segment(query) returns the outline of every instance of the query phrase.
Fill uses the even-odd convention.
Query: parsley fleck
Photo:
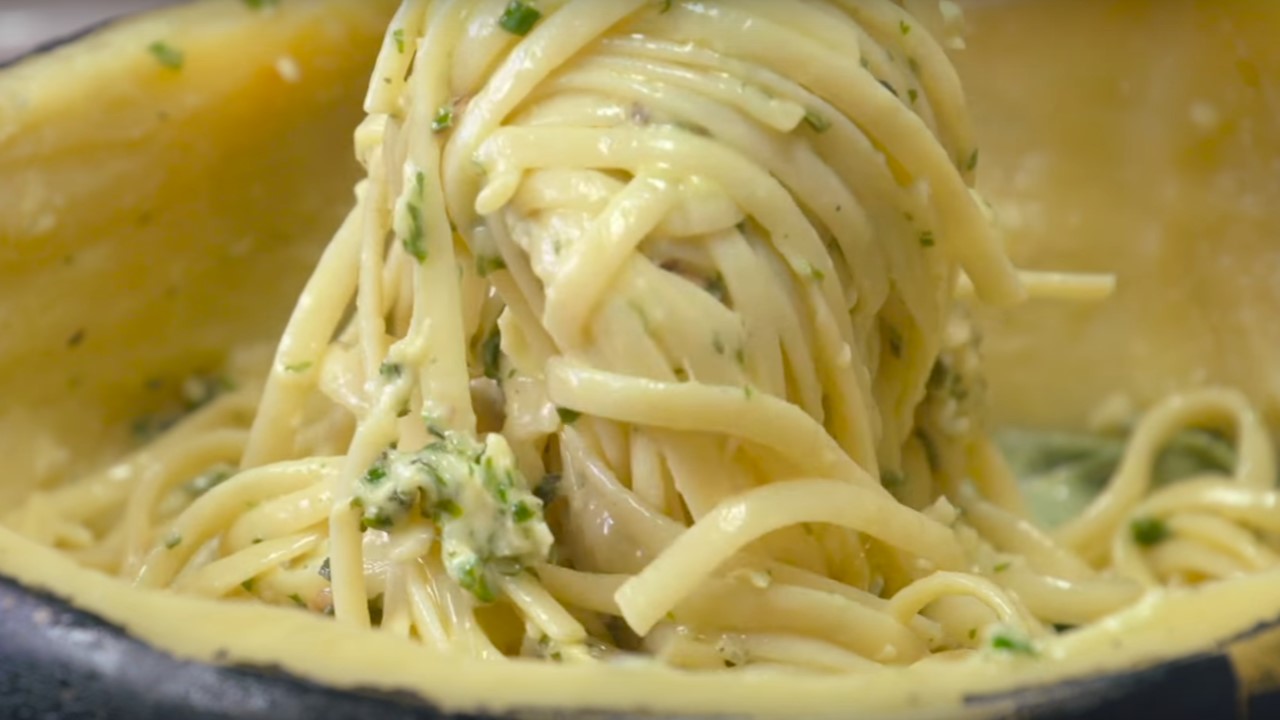
[[[254,578],[250,578],[245,580],[240,584],[241,588],[247,592],[252,593],[254,588]]]
[[[403,376],[404,366],[399,363],[388,361],[384,361],[379,368],[379,375],[386,380],[391,381],[398,379]]]
[[[712,337],[712,346],[714,351],[719,355],[724,355],[726,351],[726,347],[720,336],[717,334]]]
[[[279,0],[242,0],[245,5],[250,8],[255,10],[259,10],[276,7],[279,5]]]
[[[480,352],[484,376],[497,381],[500,376],[501,346],[501,331],[495,323],[490,333],[486,336],[481,345]]]
[[[903,353],[903,345],[904,341],[901,333],[894,325],[885,323],[883,326],[887,344],[892,356],[896,358],[901,358]]]
[[[728,289],[723,274],[718,272],[715,276],[707,281],[704,286],[705,290],[723,304],[728,299]]]
[[[968,158],[965,164],[965,169],[971,172],[975,170],[978,165],[979,157],[979,149],[975,148]]]
[[[384,615],[384,594],[380,593],[367,601],[367,606],[371,624],[375,626],[380,626]]]
[[[172,549],[178,546],[182,541],[182,536],[176,533],[172,533],[164,540],[164,547],[167,549]]]
[[[920,233],[919,238],[919,242],[922,247],[929,248],[934,247],[935,243],[935,239],[931,230],[925,230]]]
[[[996,564],[993,568],[993,572],[1000,573],[1006,571],[1011,565],[1010,561],[1003,561]]]
[[[426,244],[426,234],[424,217],[422,207],[424,193],[425,175],[420,171],[415,174],[414,184],[415,196],[406,202],[406,211],[409,217],[410,224],[408,233],[403,242],[406,251],[420,262],[425,261],[428,255]]]
[[[660,12],[665,13],[670,11],[673,5],[673,0],[662,0],[662,6]]]
[[[403,54],[405,51],[405,37],[403,28],[398,28],[392,32],[392,37],[396,45],[398,53]]]
[[[900,96],[894,87],[894,86],[887,81],[883,80],[879,80],[880,84],[887,90],[896,97]]]
[[[306,372],[308,370],[313,366],[313,362],[309,361],[300,362],[288,364],[284,366],[284,370],[289,373],[297,374]]]
[[[297,593],[293,593],[288,596],[293,603],[299,607],[307,607],[307,605],[300,595]]]
[[[810,262],[806,260],[802,260],[799,269],[800,273],[806,276],[816,282],[822,282],[825,278],[825,273],[819,268],[815,266]]]
[[[1133,520],[1130,527],[1133,539],[1139,545],[1148,547],[1153,546],[1167,539],[1171,533],[1166,523],[1162,519],[1151,517],[1145,517]]]
[[[1024,638],[1007,633],[998,633],[992,639],[992,648],[1014,654],[1033,656],[1037,654],[1035,649],[1029,640]]]
[[[512,509],[512,516],[515,522],[520,523],[525,523],[535,518],[536,514],[535,510],[528,504],[523,502],[517,502]]]
[[[388,530],[392,528],[394,524],[394,520],[391,515],[381,509],[377,509],[372,515],[366,513],[361,516],[360,521],[362,530],[374,529],[377,530]]]
[[[498,23],[503,29],[517,36],[527,35],[533,27],[542,17],[541,12],[531,5],[520,0],[511,0],[500,17]]]
[[[822,133],[830,129],[831,125],[830,121],[822,115],[813,110],[806,110],[803,118],[804,122],[810,126],[815,132]]]
[[[505,261],[500,255],[482,255],[476,256],[476,271],[479,276],[483,278],[495,272],[503,270],[507,268]]]
[[[910,88],[908,91],[908,96],[911,103],[915,104],[918,100],[919,95],[918,91],[914,88]]]
[[[561,421],[565,425],[569,425],[574,423],[581,417],[582,413],[573,409],[562,407],[557,407],[557,413]]]
[[[908,35],[911,31],[912,28],[910,24],[905,21],[900,21],[899,25],[900,33],[904,36]]]
[[[163,66],[171,70],[180,70],[184,63],[185,57],[182,51],[169,45],[163,41],[155,41],[148,46],[148,52]]]
[[[446,104],[437,109],[432,121],[431,128],[433,133],[441,133],[451,128],[454,122],[454,108],[452,104]]]

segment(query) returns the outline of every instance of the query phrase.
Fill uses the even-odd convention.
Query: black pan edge
[[[194,720],[338,720],[373,717],[383,720],[510,720],[511,715],[484,712],[449,714],[414,694],[373,689],[343,690],[302,679],[279,668],[208,664],[175,657],[134,637],[118,625],[78,609],[52,593],[33,589],[0,575],[0,717],[55,717],[70,720],[108,719],[161,720],[178,717]],[[1280,717],[1280,689],[1248,695],[1226,653],[1212,650],[1142,669],[969,698],[968,705],[1015,708],[1008,717],[1030,720],[1092,720],[1151,717],[1167,720],[1211,720],[1241,717]],[[639,720],[652,714],[568,709],[561,711],[531,710],[518,716],[570,720]],[[1239,640],[1276,629],[1276,623],[1266,623],[1240,635]]]

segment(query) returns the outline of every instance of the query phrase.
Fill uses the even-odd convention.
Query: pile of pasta
[[[1069,296],[1084,286],[1014,270],[988,208],[971,188],[979,157],[958,80],[939,39],[950,17],[912,14],[891,0],[536,0],[407,0],[386,33],[355,144],[366,172],[353,209],[319,260],[262,381],[243,380],[110,469],[33,496],[7,520],[25,534],[139,586],[300,608],[448,652],[498,660],[523,655],[577,663],[643,658],[691,669],[850,672],[993,652],[1036,655],[1063,633],[1129,606],[1166,585],[1220,579],[1275,564],[1279,520],[1272,447],[1256,412],[1234,391],[1209,389],[1171,398],[1139,421],[1116,473],[1083,513],[1052,530],[1036,526],[984,423],[980,341],[960,294],[1007,305],[1034,291]],[[1217,428],[1233,443],[1232,469],[1153,488],[1151,471],[1164,444],[1187,427]]]

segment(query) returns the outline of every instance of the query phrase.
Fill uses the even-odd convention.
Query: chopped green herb
[[[995,635],[992,639],[992,648],[1014,654],[1033,656],[1037,654],[1035,649],[1031,642],[1025,638],[1008,633],[1002,632]]]
[[[899,97],[898,93],[892,84],[884,80],[879,80],[880,84],[891,93],[896,97]]]
[[[663,13],[669,12],[671,9],[673,4],[673,0],[662,0],[662,6],[660,12]]]
[[[403,28],[398,28],[393,31],[392,36],[397,48],[398,53],[403,54],[405,51],[405,37]]]
[[[472,593],[479,601],[486,603],[493,602],[497,597],[480,566],[479,562],[473,562],[464,566],[459,570],[457,580],[460,586]]]
[[[726,352],[726,347],[722,339],[718,334],[714,334],[712,340],[712,346],[714,351],[719,355],[724,355]]]
[[[534,519],[537,515],[536,511],[528,504],[523,502],[517,502],[512,509],[512,516],[516,523],[524,523]]]
[[[920,71],[920,65],[918,61],[915,57],[908,57],[908,64],[910,69],[912,73],[918,75]]]
[[[881,473],[881,483],[883,487],[891,490],[900,486],[904,483],[905,479],[903,475],[898,471],[885,469]]]
[[[425,174],[420,171],[415,174],[414,183],[415,195],[406,202],[405,208],[409,218],[409,227],[408,232],[403,242],[405,250],[412,256],[420,262],[426,261],[428,255],[425,224],[422,206],[424,196]]]
[[[481,254],[476,257],[476,271],[479,276],[483,278],[493,273],[506,269],[507,266],[504,259],[499,255],[491,255]]]
[[[445,498],[435,503],[431,518],[438,524],[450,519],[456,519],[462,517],[464,513],[463,509],[457,502],[450,498]]]
[[[247,592],[253,593],[254,587],[254,578],[250,578],[245,580],[240,584],[241,588]]]
[[[1171,534],[1167,525],[1163,520],[1153,517],[1142,517],[1132,521],[1130,527],[1133,539],[1138,545],[1149,547],[1160,543],[1167,539]]]
[[[380,593],[367,601],[367,606],[371,624],[376,627],[381,625],[384,613],[384,594]]]
[[[932,230],[925,230],[920,233],[919,238],[919,242],[922,247],[929,248],[934,247],[935,243],[935,239]]]
[[[383,378],[389,381],[393,381],[402,377],[404,372],[404,366],[400,363],[389,361],[384,361],[379,368],[379,375]]]
[[[979,159],[979,149],[975,147],[965,164],[965,170],[972,172],[975,170],[978,165]]]
[[[739,366],[745,367],[747,361],[745,347],[739,346],[735,351],[734,355],[735,361]]]
[[[498,23],[503,29],[517,36],[523,36],[529,33],[532,28],[542,17],[541,12],[531,5],[520,0],[511,0],[500,17]]]
[[[371,529],[380,530],[388,530],[392,528],[394,524],[394,518],[388,513],[380,509],[374,509],[372,513],[367,512],[362,515],[360,520],[362,530],[367,530]]]
[[[825,278],[825,273],[819,268],[813,265],[810,261],[802,259],[797,262],[795,266],[796,272],[816,282],[822,282]]]
[[[912,26],[905,21],[900,21],[899,26],[900,31],[903,36],[907,35],[911,32]]]
[[[297,593],[291,593],[288,597],[296,606],[304,608],[308,606],[301,596]]]
[[[577,421],[581,416],[581,412],[569,408],[561,407],[557,407],[557,413],[562,423],[566,425],[570,425]]]
[[[993,572],[1000,573],[1006,571],[1011,565],[1011,561],[1003,561],[996,564],[993,568]]]
[[[331,569],[330,558],[326,557],[318,569],[318,573],[325,581],[331,581]]]
[[[869,59],[864,56],[860,58],[860,64],[863,69],[870,69]]]
[[[148,52],[163,66],[171,70],[180,70],[183,66],[185,59],[184,53],[180,50],[169,45],[163,41],[155,41],[148,46]]]
[[[752,399],[755,392],[753,387],[749,385],[744,385],[743,387],[744,397],[748,400]]]
[[[296,374],[304,373],[313,366],[313,361],[303,361],[285,365],[284,370],[289,373]]]
[[[815,132],[821,133],[830,129],[831,123],[827,118],[813,110],[806,110],[803,118],[804,122],[810,126]]]
[[[883,327],[887,345],[892,356],[896,358],[901,358],[903,353],[903,346],[904,340],[902,335],[896,326],[884,322]]]
[[[451,103],[438,108],[432,120],[431,128],[433,133],[441,133],[451,128],[454,122],[454,105]]]
[[[968,638],[971,640],[977,639],[976,638],[978,630],[976,627],[970,629],[968,632]]]
[[[251,9],[258,10],[275,7],[279,5],[279,0],[242,0],[245,5]]]
[[[501,345],[501,332],[496,323],[482,342],[480,352],[484,376],[497,381],[500,377]]]
[[[165,538],[164,545],[166,549],[172,549],[178,546],[182,541],[182,535],[175,533],[173,533]]]
[[[725,303],[728,297],[728,290],[722,273],[717,272],[715,276],[708,280],[704,286],[706,291],[722,303]]]
[[[376,486],[386,480],[387,476],[387,458],[385,453],[374,462],[360,480],[370,486]],[[359,498],[353,498],[353,504],[359,501]]]
[[[919,95],[918,91],[914,88],[908,88],[908,95],[910,102],[914,104],[918,102]]]

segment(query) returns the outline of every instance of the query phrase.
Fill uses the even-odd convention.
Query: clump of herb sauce
[[[531,490],[529,484],[517,468],[513,453],[503,436],[492,434],[479,441],[464,433],[444,432],[437,440],[415,452],[388,449],[369,469],[358,484],[353,504],[362,509],[362,526],[389,531],[415,513],[436,523],[440,534],[442,554],[448,575],[484,603],[497,599],[493,581],[496,575],[516,575],[530,565],[547,560],[554,540],[543,514],[543,503]]]

